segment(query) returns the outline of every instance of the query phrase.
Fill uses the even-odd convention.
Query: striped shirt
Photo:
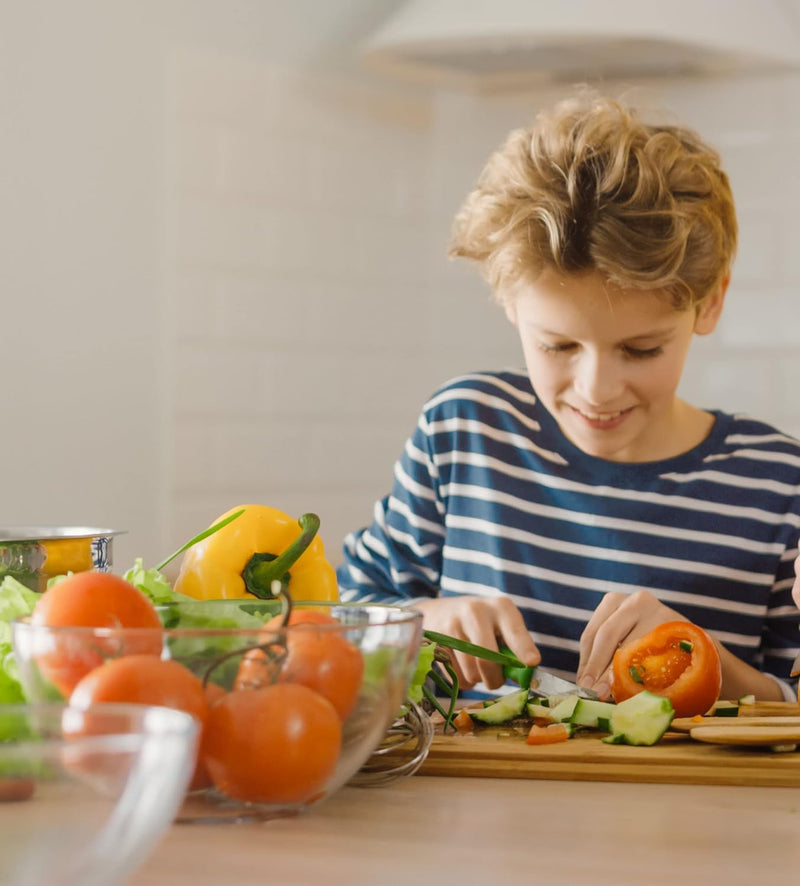
[[[450,595],[509,596],[519,609],[548,669],[573,680],[578,666],[580,635],[605,592],[630,594],[643,589],[714,635],[742,660],[784,681],[800,648],[800,612],[791,597],[800,528],[800,442],[759,421],[714,410],[713,432],[696,448],[669,460],[646,463],[609,462],[584,453],[567,439],[536,396],[525,372],[506,371],[468,374],[445,383],[425,405],[416,428],[395,468],[392,493],[376,503],[372,525],[348,535],[338,576],[342,599],[385,601]]]

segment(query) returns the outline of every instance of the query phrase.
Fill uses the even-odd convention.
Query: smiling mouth
[[[587,412],[571,406],[573,412],[593,427],[605,427],[614,426],[628,414],[632,411],[633,407],[612,412]]]

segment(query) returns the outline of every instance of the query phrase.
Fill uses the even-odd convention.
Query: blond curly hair
[[[548,267],[564,275],[598,271],[608,282],[622,288],[664,291],[678,310],[698,305],[727,278],[736,248],[737,226],[733,197],[718,154],[692,130],[678,126],[645,124],[634,110],[614,99],[583,93],[538,116],[532,126],[512,132],[502,147],[491,156],[476,185],[455,217],[449,254],[476,260],[499,302],[506,303],[519,283],[533,282]]]

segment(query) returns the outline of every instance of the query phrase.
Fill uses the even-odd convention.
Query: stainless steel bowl
[[[41,592],[45,590],[47,582],[51,577],[69,572],[95,571],[109,571],[112,565],[113,538],[124,531],[92,527],[64,527],[23,526],[19,527],[0,527],[0,581],[6,575],[10,575],[34,591]]]

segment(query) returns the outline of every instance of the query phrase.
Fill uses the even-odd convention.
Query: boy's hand
[[[683,616],[666,606],[647,591],[639,591],[633,594],[608,593],[603,598],[585,628],[580,641],[580,658],[576,682],[581,686],[594,689],[601,699],[607,699],[611,692],[611,663],[616,649],[627,640],[638,638],[664,622],[677,620],[688,621]]]
[[[496,598],[468,597],[437,598],[418,602],[414,606],[423,613],[425,629],[439,632],[493,650],[504,644],[526,665],[538,665],[541,659],[540,653],[530,636],[520,612],[511,601],[503,597]],[[505,682],[500,665],[450,650],[452,663],[462,688],[469,688],[482,681],[489,689],[499,688]]]

